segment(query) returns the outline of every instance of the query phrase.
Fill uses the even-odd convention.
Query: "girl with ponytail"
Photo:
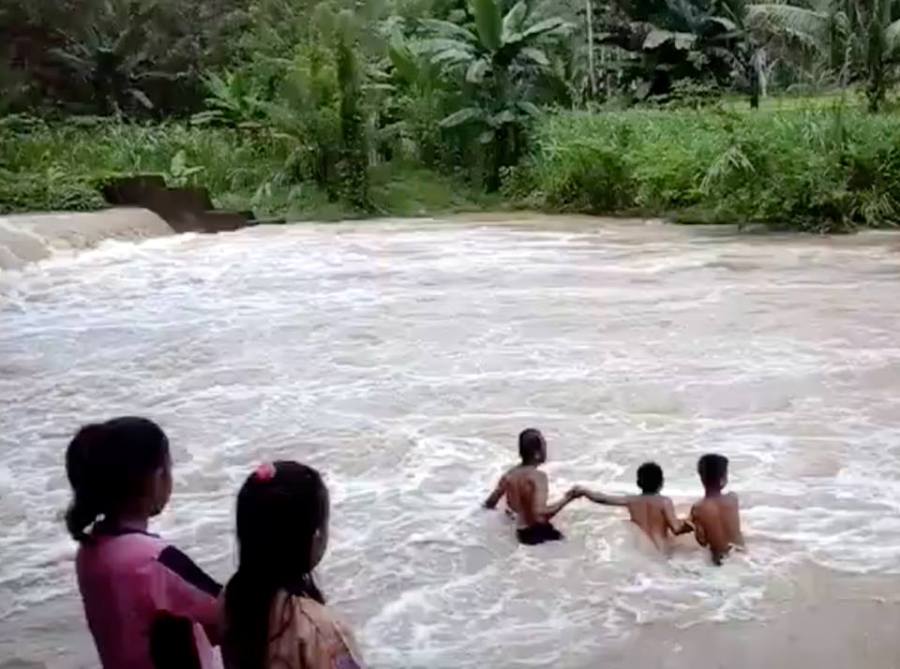
[[[86,616],[104,669],[157,669],[168,667],[200,669],[216,666],[210,639],[216,640],[220,586],[195,565],[186,555],[148,531],[149,519],[159,514],[168,502],[173,488],[168,438],[159,426],[144,418],[124,417],[80,428],[66,451],[66,471],[74,496],[66,515],[67,531],[80,544],[75,563]]]
[[[349,632],[326,606],[324,596],[315,583],[313,571],[323,557],[328,543],[329,495],[321,476],[315,469],[295,462],[282,461],[261,466],[246,481],[239,493],[237,504],[237,535],[239,546],[239,567],[226,587],[223,653],[227,669],[359,669],[362,665]]]

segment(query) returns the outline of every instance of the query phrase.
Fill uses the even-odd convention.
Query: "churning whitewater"
[[[659,620],[681,626],[709,620],[747,620],[767,615],[767,601],[809,568],[894,575],[900,568],[900,312],[897,238],[875,234],[831,241],[801,237],[739,237],[720,231],[537,217],[519,225],[424,221],[331,226],[262,227],[225,235],[168,237],[137,243],[109,241],[96,250],[0,273],[0,574],[0,656],[64,667],[91,666],[95,660],[72,573],[73,546],[59,520],[69,496],[63,465],[64,445],[79,424],[120,414],[144,414],[162,423],[174,443],[176,495],[156,527],[223,581],[234,565],[233,502],[241,479],[260,461],[284,457],[306,461],[324,471],[333,494],[333,544],[320,573],[331,603],[351,621],[373,667],[591,666],[592,657],[635,625]],[[549,441],[549,474],[555,494],[578,482],[613,493],[633,490],[634,468],[652,458],[666,469],[667,489],[682,514],[702,492],[694,470],[697,456],[714,449],[731,458],[731,487],[741,495],[749,552],[714,571],[700,551],[681,551],[669,563],[642,553],[620,511],[577,502],[558,517],[567,542],[538,548],[518,547],[507,519],[478,508],[500,471],[516,459],[516,434],[529,425],[543,429]]]

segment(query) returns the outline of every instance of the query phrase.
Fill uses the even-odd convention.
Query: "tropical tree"
[[[106,2],[97,7],[96,20],[79,35],[73,35],[65,46],[51,49],[50,54],[78,80],[90,86],[94,103],[100,112],[110,114],[133,108],[136,104],[145,110],[151,110],[154,106],[141,84],[150,78],[167,76],[165,72],[153,70],[147,67],[149,58],[147,25],[156,9],[155,3],[149,3],[133,14],[122,3]]]
[[[246,0],[203,0],[194,4],[172,0],[0,0],[0,62],[0,72],[10,72],[13,82],[25,81],[34,104],[59,106],[75,111],[99,114],[181,114],[196,111],[203,99],[202,72],[225,64],[234,51],[232,36],[240,30],[246,17]],[[4,85],[0,91],[5,98],[10,94]]]
[[[747,8],[745,0],[621,0],[608,6],[600,17],[601,25],[598,31],[604,44],[614,46],[630,56],[625,65],[625,83],[640,82],[635,88],[638,98],[667,95],[682,82],[689,81],[724,89],[735,85],[748,91],[752,107],[757,107],[763,87],[766,56],[764,45],[747,21]]]
[[[552,72],[549,50],[571,29],[571,25],[559,16],[540,17],[525,0],[517,2],[504,15],[502,0],[470,0],[469,9],[474,24],[464,24],[435,19],[425,19],[421,23],[430,36],[418,45],[443,72],[445,76],[461,80],[468,93],[468,104],[448,115],[440,123],[442,128],[451,129],[469,125],[479,129],[478,140],[489,152],[491,157],[488,173],[488,189],[498,188],[501,168],[514,164],[522,152],[526,124],[540,112],[534,102],[538,97],[542,78]]]
[[[359,210],[370,210],[367,139],[363,107],[361,75],[355,46],[356,42],[353,26],[353,14],[346,10],[339,15],[339,21],[334,37],[335,57],[339,90],[339,110],[341,134],[339,169],[344,200]]]
[[[436,167],[443,155],[439,124],[444,117],[443,111],[447,97],[443,88],[440,76],[440,67],[423,54],[416,51],[417,43],[404,38],[400,32],[395,32],[391,38],[388,47],[390,70],[385,79],[390,89],[387,104],[389,118],[395,119],[383,128],[399,146],[401,153],[413,153],[425,166]]]
[[[891,70],[900,54],[900,3],[896,0],[797,0],[791,3],[783,2],[756,4],[749,7],[750,20],[765,30],[786,37],[805,47],[814,49],[827,59],[843,85],[852,79],[864,80],[870,111],[877,111],[883,102],[890,82]]]

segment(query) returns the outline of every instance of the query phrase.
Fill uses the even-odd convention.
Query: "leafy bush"
[[[286,179],[285,170],[297,152],[297,138],[275,131],[229,129],[222,127],[195,127],[174,123],[162,125],[131,125],[90,118],[62,125],[52,125],[30,118],[10,117],[0,121],[0,213],[60,210],[92,210],[106,206],[97,187],[110,176],[140,173],[162,174],[170,185],[201,185],[208,188],[217,207],[230,210],[253,210],[260,216],[276,216],[297,219],[332,220],[364,214],[355,202],[336,199],[311,176]],[[385,214],[414,215],[476,209],[497,204],[461,181],[398,161],[376,167],[368,191],[373,210]]]
[[[52,125],[39,122],[25,123],[19,118],[15,123],[0,123],[0,211],[92,209],[104,206],[96,186],[109,177],[124,174],[149,173],[163,175],[171,185],[200,184],[208,188],[215,198],[237,195],[243,202],[249,202],[257,189],[282,167],[287,157],[288,147],[286,142],[270,135],[253,135],[223,128],[193,128],[182,124],[134,125],[91,119],[81,124]]]
[[[892,226],[900,223],[900,118],[887,115],[866,115],[858,110],[832,110],[745,114],[721,111],[634,111],[602,114],[563,113],[547,117],[537,126],[535,148],[528,165],[542,206],[556,210],[604,213],[639,211],[654,214],[676,213],[688,218],[734,222],[765,222],[775,226],[817,231],[845,231],[860,226]]]

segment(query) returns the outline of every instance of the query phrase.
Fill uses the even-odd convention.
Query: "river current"
[[[69,496],[63,466],[65,444],[79,424],[120,414],[144,414],[162,423],[173,441],[176,494],[155,527],[223,581],[234,565],[233,510],[235,493],[248,471],[264,460],[296,458],[322,469],[333,494],[332,543],[319,574],[329,600],[352,624],[372,667],[586,667],[636,626],[659,621],[677,628],[701,622],[764,619],[771,599],[789,592],[804,570],[881,575],[895,583],[900,565],[900,238],[875,233],[842,239],[738,236],[724,230],[532,217],[523,222],[374,222],[352,225],[263,227],[220,236],[174,236],[137,243],[116,242],[0,275],[0,666],[95,667],[96,657],[83,621],[73,571],[74,548],[59,520]],[[541,428],[549,441],[551,490],[555,496],[578,482],[613,493],[633,491],[634,469],[645,459],[659,462],[680,513],[701,493],[694,467],[699,454],[717,450],[731,459],[731,488],[741,496],[749,552],[714,570],[700,551],[685,548],[667,563],[643,551],[620,511],[577,502],[558,517],[567,542],[535,548],[517,546],[507,519],[478,508],[501,471],[516,460],[516,434],[530,426]]]

